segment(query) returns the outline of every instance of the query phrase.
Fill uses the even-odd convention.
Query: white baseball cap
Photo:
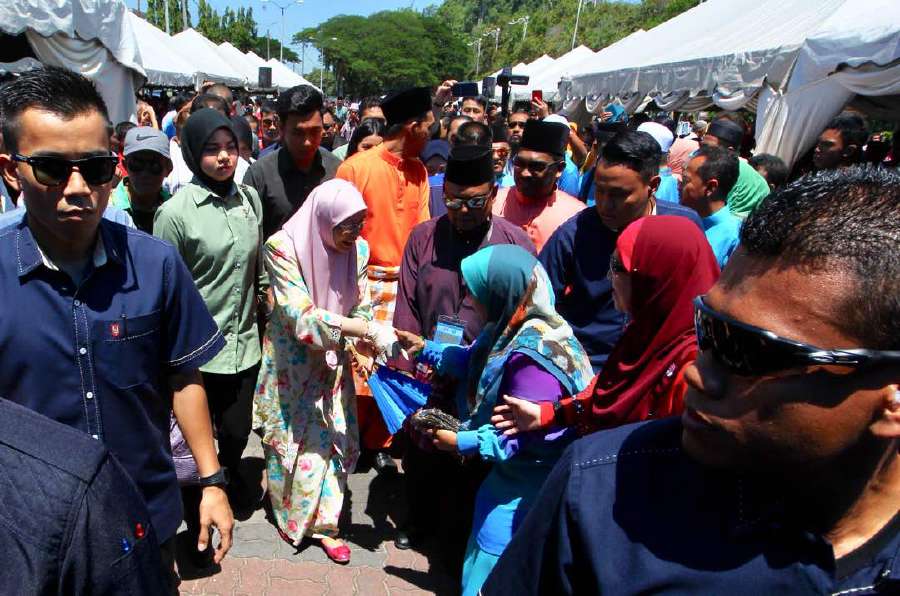
[[[637,128],[637,132],[644,132],[650,134],[659,145],[662,153],[668,153],[671,146],[674,140],[674,136],[670,129],[661,124],[653,122],[645,122]]]

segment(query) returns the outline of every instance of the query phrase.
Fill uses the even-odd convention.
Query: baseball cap
[[[123,155],[127,156],[132,153],[140,151],[152,151],[161,155],[167,159],[170,159],[169,142],[168,137],[161,131],[151,127],[135,127],[128,131],[125,138]]]
[[[450,150],[449,143],[443,140],[437,139],[428,142],[426,146],[420,155],[420,159],[424,162],[435,156],[439,156],[446,160],[448,159]]]
[[[648,133],[659,145],[662,153],[668,153],[671,146],[674,140],[674,135],[667,127],[655,122],[645,122],[638,127],[636,131]]]

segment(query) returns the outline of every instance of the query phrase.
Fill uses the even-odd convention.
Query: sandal
[[[328,547],[323,539],[321,543],[323,549],[328,557],[333,561],[340,564],[346,564],[350,562],[351,554],[350,548],[343,542],[336,546]]]

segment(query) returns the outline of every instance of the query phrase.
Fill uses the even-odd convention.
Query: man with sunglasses
[[[585,208],[585,204],[557,188],[558,181],[562,175],[565,163],[565,151],[570,131],[569,127],[561,123],[531,120],[526,123],[520,146],[513,160],[515,187],[500,189],[493,207],[494,214],[502,217],[523,228],[539,251],[558,227]]]
[[[403,253],[396,307],[392,320],[395,328],[430,338],[450,327],[459,335],[461,343],[470,344],[485,324],[481,311],[476,308],[462,281],[461,261],[484,247],[499,244],[516,244],[535,254],[534,246],[521,229],[491,212],[492,203],[497,192],[491,148],[482,146],[456,146],[450,151],[444,178],[443,192],[446,214],[417,225],[412,231]],[[468,494],[464,486],[477,487],[478,480],[473,481],[471,468],[462,468],[457,462],[427,454],[412,447],[404,458],[404,472],[411,518],[394,542],[400,548],[409,548],[412,541],[421,538],[421,531],[433,525],[427,521],[441,502],[474,503],[474,489]],[[441,524],[443,543],[456,541],[456,548],[447,550],[460,555],[464,552],[473,512],[463,505]],[[459,413],[445,404],[433,403],[428,407],[441,407],[457,417]]]
[[[0,155],[0,169],[5,181],[18,187],[27,209],[23,219],[0,229],[0,291],[5,315],[0,318],[0,395],[74,428],[101,442],[119,459],[146,501],[153,527],[162,547],[163,571],[174,589],[174,537],[182,519],[182,503],[168,440],[169,413],[172,409],[197,462],[204,490],[199,514],[205,528],[217,525],[222,539],[215,558],[219,562],[230,547],[233,517],[223,486],[228,476],[216,456],[206,397],[198,369],[226,344],[177,252],[171,245],[101,218],[108,201],[117,158],[109,152],[106,105],[89,79],[65,69],[47,66],[22,75],[0,88],[0,112],[4,113],[3,134],[9,153]],[[122,541],[122,573],[129,569],[127,557],[134,543]],[[209,546],[208,534],[202,531],[198,551]],[[35,441],[54,441],[54,437],[40,436]]]
[[[129,214],[139,230],[152,234],[154,217],[157,209],[170,195],[163,187],[163,182],[172,170],[168,139],[162,131],[149,127],[135,127],[128,132],[125,139],[124,150],[125,164],[128,175],[123,179],[112,193],[111,204]]]
[[[543,490],[485,586],[483,594],[593,593],[900,594],[900,283],[900,175],[890,169],[855,167],[806,177],[775,191],[744,221],[740,245],[714,288],[694,302],[699,359],[685,371],[689,387],[683,417],[628,426],[592,435],[573,444],[550,475]]]

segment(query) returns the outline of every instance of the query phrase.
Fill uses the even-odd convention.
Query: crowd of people
[[[294,86],[272,99],[241,97],[219,84],[172,97],[167,107],[138,102],[137,122],[110,123],[105,103],[89,80],[65,69],[46,67],[14,77],[0,88],[2,214],[0,218],[0,450],[1,550],[11,571],[0,579],[2,593],[177,593],[176,532],[186,522],[191,566],[220,564],[232,544],[235,510],[267,506],[279,538],[294,546],[315,543],[338,565],[352,560],[340,523],[349,476],[361,460],[381,474],[402,474],[408,508],[394,539],[401,550],[439,542],[441,564],[458,577],[461,594],[708,593],[900,593],[900,152],[873,138],[862,115],[844,111],[825,127],[810,155],[791,168],[776,156],[752,153],[751,125],[739,114],[630,114],[613,102],[584,123],[538,99],[506,109],[483,97],[453,97],[454,81],[394,91],[380,98],[328,100],[311,85]],[[424,402],[392,433],[376,377],[386,371],[422,389]],[[266,457],[263,482],[242,474],[241,457],[255,432]]]

